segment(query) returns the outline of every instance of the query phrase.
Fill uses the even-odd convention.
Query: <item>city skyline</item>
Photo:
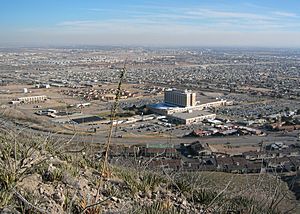
[[[2,2],[0,12],[0,26],[2,30],[0,37],[0,46],[47,45],[135,45],[158,46],[234,46],[277,47],[300,47],[300,3],[296,1],[265,0],[261,1],[242,1],[238,0],[230,1],[215,0],[211,1],[195,1],[191,0],[183,2],[178,1],[76,1],[65,0],[61,1],[40,1],[32,0],[26,1],[15,0],[7,2]]]

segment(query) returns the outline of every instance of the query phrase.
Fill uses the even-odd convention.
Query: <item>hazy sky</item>
[[[151,1],[135,0],[0,0],[0,46],[27,45],[142,45],[169,46],[250,46],[283,47],[300,47],[300,0],[179,0],[155,0]]]

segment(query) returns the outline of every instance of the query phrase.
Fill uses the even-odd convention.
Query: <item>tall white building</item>
[[[167,104],[169,104],[181,107],[186,107],[195,106],[196,104],[196,93],[193,92],[189,90],[181,90],[173,89],[169,89],[165,91],[164,96],[164,102]]]

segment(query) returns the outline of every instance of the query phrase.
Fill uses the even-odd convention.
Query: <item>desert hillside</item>
[[[269,174],[235,174],[216,172],[195,172],[171,171],[166,169],[154,170],[148,168],[149,163],[136,162],[129,165],[115,165],[108,163],[104,165],[101,157],[97,153],[96,149],[90,146],[80,146],[67,142],[52,141],[50,135],[49,138],[29,135],[25,133],[2,129],[0,137],[0,203],[1,213],[132,213],[281,213],[285,212],[294,213],[295,196],[288,189],[288,185],[279,178]]]

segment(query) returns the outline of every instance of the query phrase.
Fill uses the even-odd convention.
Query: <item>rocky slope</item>
[[[94,149],[87,147],[76,147],[68,142],[64,144],[53,142],[49,140],[20,134],[16,136],[13,132],[1,131],[0,140],[0,207],[2,213],[132,213],[280,213],[290,210],[290,214],[294,212],[293,207],[295,203],[293,194],[289,191],[287,185],[275,176],[267,174],[251,175],[240,175],[215,172],[176,172],[163,169],[158,172],[147,168],[147,164],[137,163],[130,166],[117,166],[111,165],[103,171],[101,160],[96,159]]]

